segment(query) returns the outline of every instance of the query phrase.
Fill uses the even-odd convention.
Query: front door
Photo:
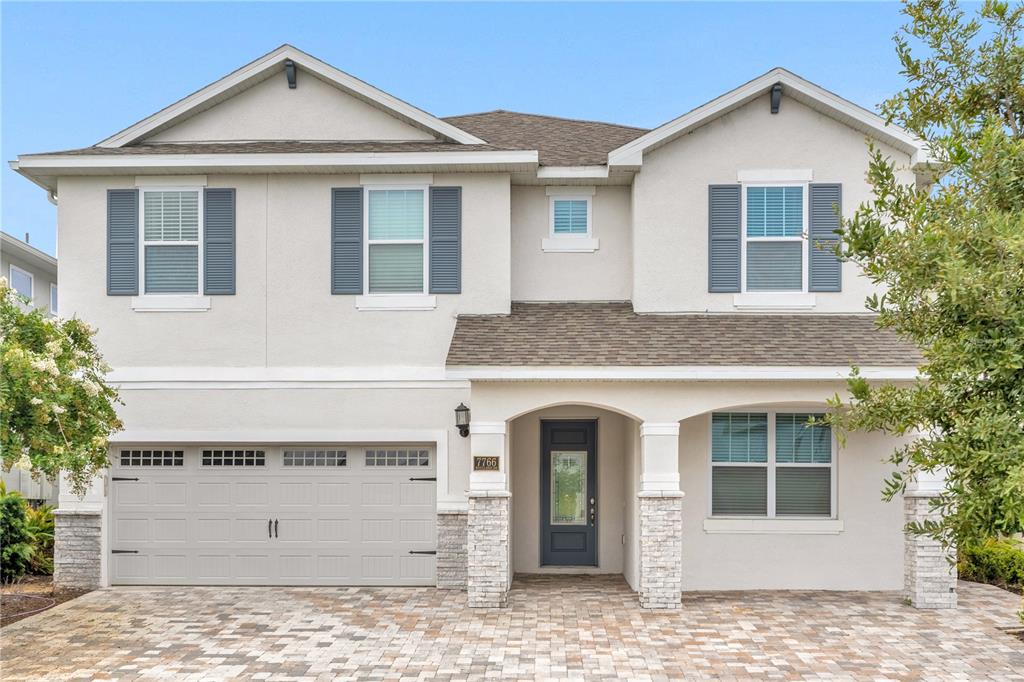
[[[578,566],[597,566],[596,540],[597,536],[596,443],[596,421],[542,421],[541,484],[541,515],[542,561],[543,565]]]

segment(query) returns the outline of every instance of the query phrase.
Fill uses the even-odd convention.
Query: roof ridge
[[[454,118],[461,118],[499,113],[513,114],[521,116],[526,116],[571,122],[604,125],[640,131],[649,131],[652,129],[613,122],[550,115],[502,109],[498,109],[442,117],[442,121]]]

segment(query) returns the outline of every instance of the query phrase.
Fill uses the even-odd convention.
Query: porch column
[[[944,549],[940,542],[929,537],[905,533],[904,579],[904,594],[914,608],[929,609],[957,608],[956,580],[955,549]],[[933,472],[919,472],[914,481],[908,484],[904,497],[905,523],[921,523],[927,520],[940,520],[940,514],[931,509],[931,501],[945,489],[945,471]]]
[[[107,584],[107,558],[106,475],[96,476],[82,498],[72,493],[70,482],[61,474],[57,509],[55,510],[54,569],[53,583],[56,590],[85,590],[101,588]]]
[[[471,468],[467,528],[468,541],[467,572],[468,603],[470,607],[503,607],[507,605],[508,590],[511,584],[510,545],[510,496],[507,478],[506,422],[471,422],[470,427]],[[497,458],[497,471],[486,468],[491,459],[480,463],[480,468],[476,465],[478,457]]]
[[[679,422],[658,423],[646,422],[641,425],[641,448],[642,454],[641,487],[639,494],[640,520],[640,560],[639,595],[641,607],[655,609],[679,609],[681,604],[682,570],[682,527],[681,514],[683,493],[680,489],[679,466]]]

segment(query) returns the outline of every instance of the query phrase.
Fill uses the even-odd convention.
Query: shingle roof
[[[492,145],[471,145],[442,142],[392,142],[298,141],[283,140],[279,141],[173,143],[145,143],[120,147],[90,147],[22,156],[67,155],[127,155],[150,154],[220,154],[243,153],[305,153],[420,152],[512,151],[519,149]]]
[[[514,149],[539,150],[540,165],[557,166],[606,165],[609,152],[645,134],[649,130],[640,128],[601,122],[570,119],[500,110],[448,117],[443,120],[491,144]]]
[[[919,352],[890,331],[876,329],[874,316],[818,314],[711,314],[637,315],[629,302],[606,303],[513,303],[510,315],[459,315],[447,358],[447,366],[621,366],[819,366],[917,366],[921,360]]]

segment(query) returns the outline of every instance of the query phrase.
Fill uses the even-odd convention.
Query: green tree
[[[913,474],[945,468],[948,473],[948,490],[932,502],[944,519],[907,528],[951,544],[972,545],[986,538],[1024,531],[1024,50],[1020,38],[1024,5],[987,1],[970,17],[951,0],[915,0],[903,4],[907,21],[894,39],[907,87],[881,106],[888,119],[918,135],[928,145],[933,183],[928,188],[902,184],[895,163],[873,148],[868,175],[875,196],[843,224],[844,257],[856,262],[883,293],[870,297],[866,305],[878,314],[878,325],[891,329],[923,350],[922,378],[911,384],[871,384],[855,373],[849,380],[850,401],[832,400],[838,412],[831,418],[840,431],[863,429],[917,437],[894,452],[890,461],[897,466],[882,493],[888,500],[903,492]]]
[[[5,470],[16,464],[53,480],[63,471],[74,492],[82,494],[94,476],[108,465],[108,435],[122,427],[114,409],[119,395],[104,380],[108,369],[93,341],[94,331],[82,320],[48,317],[39,310],[29,306],[0,277],[0,455]]]
[[[21,578],[29,571],[34,553],[26,517],[26,504],[18,493],[9,493],[0,490],[0,582],[9,583]]]

